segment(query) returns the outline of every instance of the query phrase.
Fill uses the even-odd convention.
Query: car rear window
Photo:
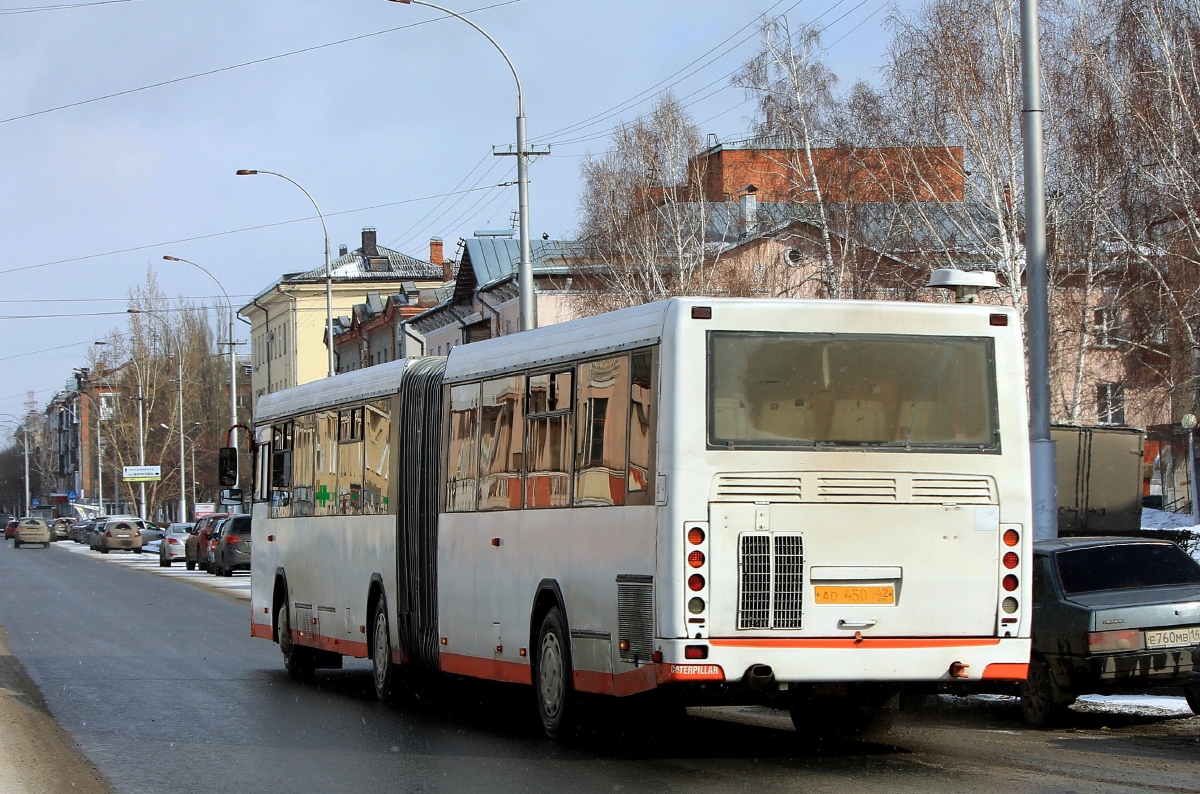
[[[247,517],[233,519],[230,531],[234,534],[245,536],[251,535],[251,519]]]
[[[1129,589],[1186,584],[1200,584],[1200,565],[1177,546],[1169,543],[1147,543],[1143,544],[1117,544],[1062,551],[1055,555],[1060,581],[1066,594]]]

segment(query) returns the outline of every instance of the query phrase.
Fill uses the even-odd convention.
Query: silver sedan
[[[195,523],[172,523],[167,528],[159,544],[158,550],[160,567],[170,567],[175,560],[186,560],[185,546],[187,539],[195,529]]]

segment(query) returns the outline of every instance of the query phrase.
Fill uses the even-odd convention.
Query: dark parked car
[[[215,574],[230,577],[235,570],[251,570],[251,517],[247,515],[235,515],[227,520],[221,528],[220,537],[213,553]]]
[[[1038,728],[1053,723],[1079,695],[1164,687],[1184,687],[1193,671],[1193,650],[1200,641],[1200,565],[1173,542],[1144,538],[1063,538],[1035,542],[1033,565],[1033,651],[1027,680],[1020,687],[1022,713],[1027,723]]]
[[[194,532],[187,540],[185,546],[185,563],[187,570],[193,570],[198,566],[202,570],[208,570],[208,547],[209,537],[218,522],[226,517],[227,513],[206,515],[198,520]]]

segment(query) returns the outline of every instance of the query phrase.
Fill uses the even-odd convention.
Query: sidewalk
[[[6,646],[4,630],[0,625],[0,794],[59,794],[63,792],[78,792],[82,794],[112,794],[113,789],[94,766],[85,759],[73,739],[50,714],[38,689]]]

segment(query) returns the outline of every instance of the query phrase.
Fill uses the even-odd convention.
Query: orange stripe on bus
[[[273,630],[271,625],[267,624],[252,622],[251,629],[251,636],[253,637],[271,640],[273,639]]]
[[[715,647],[843,649],[882,648],[899,649],[912,648],[973,647],[999,645],[1001,639],[972,637],[956,638],[880,638],[866,637],[859,639],[849,638],[816,638],[812,639],[790,638],[716,638],[708,640],[709,644]]]
[[[530,665],[494,659],[488,659],[457,654],[441,653],[439,657],[441,670],[444,672],[511,683],[532,684]]]
[[[1028,679],[1028,663],[991,663],[986,666],[982,675],[982,679],[1001,680],[1012,680],[1020,681]]]
[[[581,670],[573,670],[573,684],[575,689],[582,692],[611,695],[620,697],[627,696],[655,688],[658,682],[656,668],[652,665],[645,665],[639,668],[615,675],[609,673]]]

